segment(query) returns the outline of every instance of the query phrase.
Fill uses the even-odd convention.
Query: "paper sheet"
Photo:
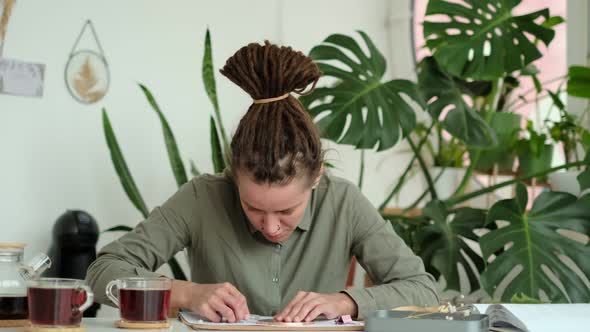
[[[261,326],[260,324],[256,324],[258,320],[273,319],[273,316],[268,316],[250,315],[249,319],[240,321],[235,323],[219,323],[211,322],[194,313],[184,311],[179,314],[188,323],[192,325],[209,325],[213,326],[217,325],[230,326]],[[301,325],[307,327],[328,327],[353,326],[363,326],[363,322],[354,321],[354,322],[343,325],[337,324],[335,320],[319,320],[313,322],[310,324]]]

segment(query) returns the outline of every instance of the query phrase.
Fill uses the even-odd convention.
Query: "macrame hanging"
[[[91,20],[87,20],[78,36],[70,53],[65,70],[65,82],[69,92],[74,99],[84,104],[92,104],[102,99],[107,92],[110,84],[110,77],[109,68],[101,45]],[[88,27],[90,28],[97,50],[81,49],[77,49],[80,41],[85,32]]]

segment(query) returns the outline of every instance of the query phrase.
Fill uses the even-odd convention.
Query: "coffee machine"
[[[91,215],[84,211],[78,210],[68,210],[56,220],[53,229],[53,237],[51,246],[48,254],[52,262],[52,266],[43,275],[47,277],[53,277],[79,279],[85,279],[87,270],[90,265],[96,258],[96,246],[99,235],[99,229],[95,220]],[[94,317],[101,304],[95,303],[84,312],[84,317]]]

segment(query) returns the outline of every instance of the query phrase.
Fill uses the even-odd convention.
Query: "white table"
[[[176,319],[170,319],[171,325],[170,329],[142,330],[119,329],[113,326],[118,317],[114,317],[112,318],[83,318],[82,325],[86,327],[86,332],[144,332],[155,331],[178,332],[193,332],[195,331],[178,320]],[[0,332],[22,332],[25,330],[22,328],[0,328]],[[222,331],[225,332],[233,332],[231,331]],[[237,332],[244,332],[242,331],[234,331]],[[314,331],[317,332],[323,332],[321,331]],[[332,331],[325,331],[328,332],[334,332]]]
[[[114,323],[118,318],[112,317],[114,318],[83,318],[82,325],[86,327],[86,332],[129,332],[136,331],[140,332],[159,331],[168,331],[166,332],[175,331],[183,331],[187,332],[189,331],[193,332],[193,330],[179,321],[172,319],[170,320],[171,324],[171,328],[167,329],[151,330],[131,330],[119,329],[114,327]],[[22,332],[25,330],[22,328],[0,328],[0,332]]]

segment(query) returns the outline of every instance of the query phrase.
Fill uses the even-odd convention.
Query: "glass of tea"
[[[119,309],[122,320],[129,322],[154,323],[158,323],[166,321],[170,304],[170,297],[172,281],[167,278],[156,278],[130,277],[111,281],[106,288],[106,295]],[[112,291],[115,286],[117,289],[117,295]]]
[[[54,328],[75,327],[80,326],[83,311],[93,304],[94,295],[89,286],[87,286],[83,280],[56,278],[41,278],[27,281],[28,293],[28,301],[29,319],[34,327]]]

